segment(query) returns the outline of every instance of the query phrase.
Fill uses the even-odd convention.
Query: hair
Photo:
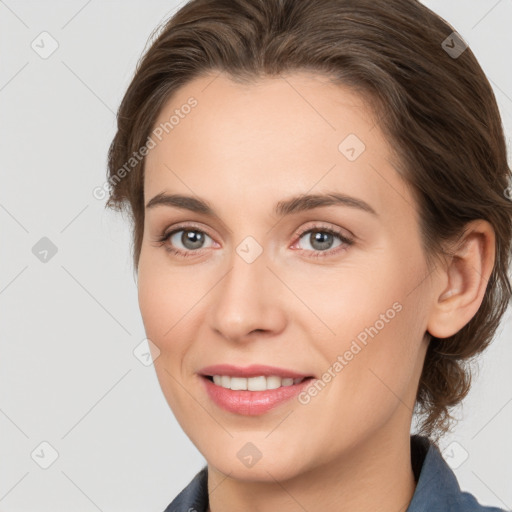
[[[137,270],[144,228],[144,158],[136,160],[129,172],[120,173],[146,143],[162,107],[179,88],[195,78],[213,73],[225,73],[234,81],[251,84],[263,78],[304,71],[322,75],[361,94],[371,105],[382,132],[396,156],[396,169],[410,186],[416,200],[423,246],[429,266],[446,252],[447,242],[462,236],[467,222],[483,218],[492,225],[496,235],[495,260],[482,303],[473,318],[453,336],[439,339],[426,332],[430,340],[416,396],[415,413],[423,417],[418,432],[436,441],[450,429],[454,420],[450,409],[461,402],[471,387],[471,360],[489,345],[506,310],[512,293],[509,276],[512,229],[511,174],[500,113],[490,84],[470,48],[466,47],[459,56],[449,55],[442,44],[456,32],[447,22],[416,0],[191,0],[152,33],[154,40],[141,58],[117,113],[117,131],[109,148],[107,176],[110,192],[106,207],[130,213],[133,232],[133,262]]]

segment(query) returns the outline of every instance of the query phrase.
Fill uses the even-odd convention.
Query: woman
[[[470,375],[465,363],[489,346],[512,293],[507,273],[510,262],[512,205],[509,195],[510,174],[500,116],[491,87],[470,49],[448,24],[415,0],[228,0],[192,0],[167,22],[141,61],[118,111],[118,129],[109,152],[110,207],[129,210],[133,221],[133,258],[137,271],[140,308],[161,388],[180,425],[208,462],[166,510],[226,512],[244,510],[493,511],[462,490],[436,443],[450,427],[450,412],[469,392]],[[414,416],[421,419],[419,432],[410,436],[411,422]]]

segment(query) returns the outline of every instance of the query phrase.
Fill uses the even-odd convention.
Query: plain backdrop
[[[130,233],[127,218],[104,209],[104,202],[93,197],[92,190],[105,182],[106,154],[115,131],[115,113],[151,32],[179,6],[175,1],[80,0],[47,2],[0,0],[0,134],[1,158],[0,217],[1,234],[0,255],[0,512],[111,511],[162,511],[206,462],[179,427],[163,396],[152,366],[143,364],[145,333],[139,312],[130,252]],[[463,489],[472,492],[484,504],[512,508],[512,436],[512,321],[509,307],[498,336],[481,361],[470,395],[456,413],[461,422],[441,443]],[[500,107],[509,145],[512,131],[512,0],[429,0],[424,3],[445,18],[469,44],[490,80]]]

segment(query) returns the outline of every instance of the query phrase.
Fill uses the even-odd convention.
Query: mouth
[[[311,375],[302,374],[289,370],[260,365],[254,365],[243,368],[230,365],[216,365],[205,368],[198,374],[204,386],[205,391],[211,402],[225,411],[244,416],[254,416],[263,415],[272,409],[283,406],[306,389],[315,378]]]
[[[279,388],[292,386],[300,384],[305,381],[313,379],[313,376],[291,378],[293,377],[283,377],[276,375],[261,375],[250,377],[223,375],[218,374],[214,375],[202,375],[202,377],[210,381],[215,385],[229,390],[238,391],[265,391],[279,389]]]
[[[212,402],[222,409],[240,415],[251,416],[262,415],[272,409],[285,404],[298,395],[306,388],[315,377],[307,374],[284,368],[259,364],[254,364],[244,367],[227,364],[218,364],[202,368],[198,373],[204,386],[205,392]]]

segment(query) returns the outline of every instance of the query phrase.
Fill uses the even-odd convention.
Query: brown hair
[[[120,210],[126,206],[133,223],[133,261],[137,269],[144,227],[144,159],[135,162],[127,174],[126,163],[145,145],[162,106],[176,90],[194,78],[213,72],[224,72],[236,81],[250,83],[258,79],[295,71],[307,70],[333,78],[338,83],[348,85],[371,101],[381,129],[396,152],[396,168],[412,187],[420,214],[422,239],[429,264],[445,252],[445,243],[462,234],[466,223],[474,219],[486,219],[496,232],[496,258],[483,301],[476,315],[456,335],[443,339],[431,338],[417,392],[416,410],[423,418],[419,432],[436,440],[450,429],[452,418],[449,408],[459,403],[469,392],[471,373],[468,363],[490,343],[510,300],[511,288],[508,276],[512,233],[511,173],[507,161],[506,144],[499,111],[491,86],[470,48],[457,55],[449,54],[446,47],[463,49],[454,37],[450,25],[416,0],[191,0],[161,27],[161,31],[139,62],[117,114],[117,132],[109,149],[108,172],[110,195],[106,206]]]

